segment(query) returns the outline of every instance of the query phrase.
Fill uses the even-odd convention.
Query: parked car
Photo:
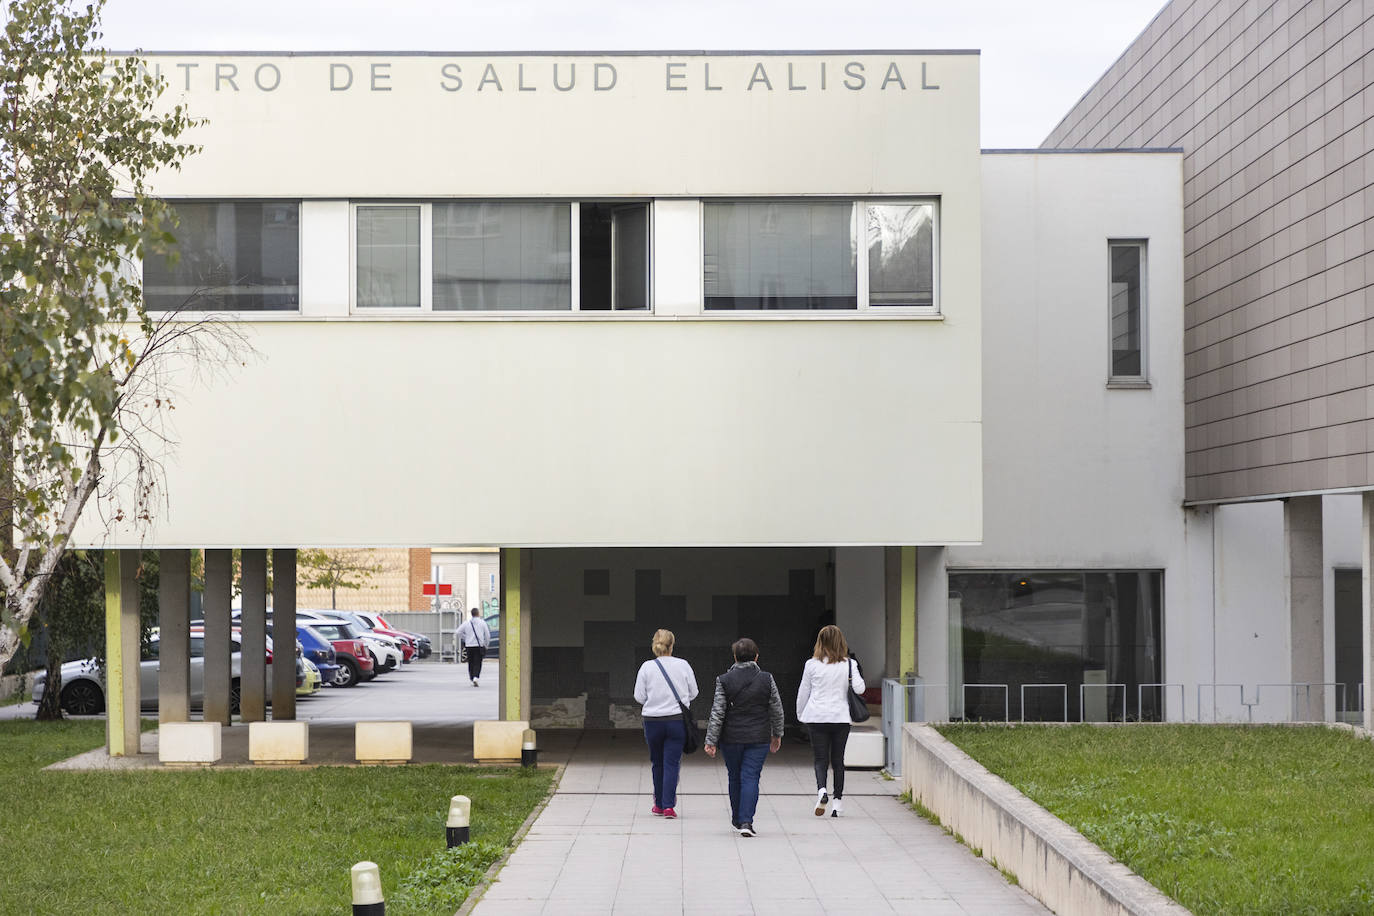
[[[296,617],[297,625],[311,629],[331,643],[336,653],[336,659],[341,668],[335,677],[334,685],[342,687],[353,687],[362,680],[369,680],[377,675],[371,655],[367,651],[365,643],[349,624],[341,620],[324,618],[305,613],[298,613]]]
[[[385,629],[403,634],[413,642],[417,658],[426,658],[433,653],[430,638],[422,634],[401,629],[389,623],[381,613],[363,612],[357,612],[362,616],[373,620],[375,625]]]
[[[402,652],[404,661],[408,662],[419,653],[416,644],[411,635],[385,626],[377,615],[360,612],[340,611],[332,610],[311,612],[318,615],[336,615],[348,620],[360,630],[366,630],[394,640]]]
[[[321,689],[322,679],[319,669],[313,662],[298,655],[297,660],[297,684],[296,693],[298,697],[305,696],[312,696]]]
[[[62,682],[60,704],[64,711],[73,715],[96,715],[106,709],[104,672],[94,658],[66,662],[61,668]],[[154,632],[140,660],[140,706],[142,711],[156,711],[158,706],[158,685],[160,634]],[[193,627],[190,634],[189,704],[193,708],[202,708],[204,701],[204,632]],[[231,681],[230,704],[232,713],[239,712],[241,660],[239,632],[231,633]],[[35,675],[32,693],[34,703],[40,702],[46,689],[46,671]],[[269,642],[268,657],[270,662],[271,651]]]
[[[406,656],[400,641],[374,630],[360,615],[345,611],[332,610],[328,611],[313,612],[318,616],[334,620],[341,620],[357,625],[357,631],[366,644],[378,672],[385,672],[393,670],[405,660]]]

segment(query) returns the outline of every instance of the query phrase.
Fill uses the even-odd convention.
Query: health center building
[[[820,624],[842,626],[874,687],[887,677],[917,683],[922,718],[1147,719],[1245,716],[1234,695],[1216,688],[1241,632],[1263,632],[1265,652],[1286,659],[1286,605],[1227,591],[1270,562],[1268,556],[1222,564],[1212,523],[1185,505],[1185,150],[1173,141],[1127,149],[982,150],[977,51],[816,52],[148,54],[147,63],[203,123],[186,137],[204,149],[154,186],[178,211],[180,260],[142,264],[149,309],[227,320],[252,346],[242,366],[179,377],[173,451],[166,460],[167,506],[148,530],[102,526],[91,512],[78,540],[93,547],[207,551],[206,618],[228,615],[227,551],[272,552],[278,578],[289,582],[294,547],[499,547],[501,564],[501,716],[545,727],[632,727],[639,721],[632,685],[655,628],[669,627],[700,678],[725,667],[731,640],[753,636],[788,702]],[[1249,714],[1294,717],[1277,693]],[[263,602],[264,584],[245,581],[245,615]],[[1288,668],[1255,673],[1267,681],[1297,681]],[[275,615],[292,613],[280,581]],[[263,715],[245,687],[245,718]]]

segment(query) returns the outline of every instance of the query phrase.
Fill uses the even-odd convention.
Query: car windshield
[[[330,640],[347,639],[356,638],[355,634],[348,624],[343,622],[329,623],[317,623],[313,622],[309,625]]]

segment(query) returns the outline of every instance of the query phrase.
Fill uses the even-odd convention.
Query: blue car
[[[312,661],[319,670],[323,683],[327,685],[332,685],[341,666],[336,662],[336,653],[332,645],[321,636],[306,626],[296,626],[297,638],[302,647],[304,657]],[[267,630],[271,636],[272,628],[269,622]]]

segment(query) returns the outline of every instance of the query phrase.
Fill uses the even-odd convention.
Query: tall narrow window
[[[1113,242],[1109,244],[1110,268],[1109,304],[1110,312],[1110,381],[1143,381],[1146,377],[1144,334],[1145,291],[1144,287],[1146,242],[1141,241]]]
[[[178,257],[174,260],[162,255],[148,255],[143,264],[145,304],[150,311],[244,311],[295,310],[299,308],[299,206],[298,202],[252,201],[181,201],[169,205],[179,221],[174,231]]]
[[[395,308],[400,307],[419,308],[421,304],[420,266],[420,206],[357,206],[356,241],[356,293],[358,307]]]

